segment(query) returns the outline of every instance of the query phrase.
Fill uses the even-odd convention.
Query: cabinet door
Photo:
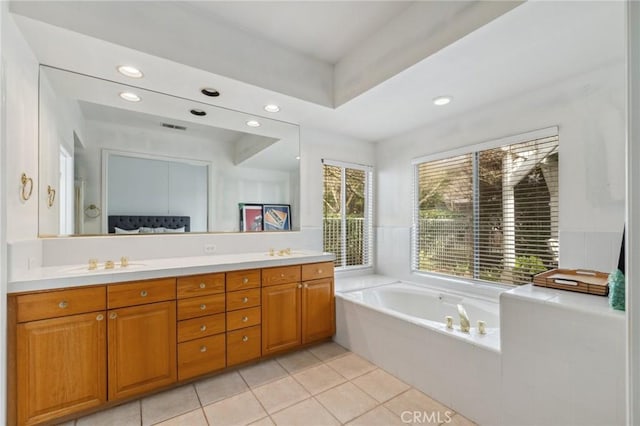
[[[107,388],[106,377],[106,313],[103,311],[24,323],[17,326],[17,380],[18,424],[29,425],[47,421],[65,415],[99,405],[106,401]]]
[[[176,301],[171,301],[111,310],[108,313],[109,396],[109,400],[124,398],[152,390],[175,382],[177,378],[176,347]]]
[[[309,281],[303,284],[302,299],[302,343],[306,343],[318,340],[332,336],[335,332],[335,307],[333,285],[333,279],[329,278],[317,280]]]
[[[301,283],[291,283],[262,288],[262,355],[278,352],[301,345],[301,325],[300,321],[301,309],[300,299]]]

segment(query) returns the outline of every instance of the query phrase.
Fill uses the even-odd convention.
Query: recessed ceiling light
[[[300,156],[296,156],[295,158],[296,160],[300,160]]]
[[[441,106],[449,104],[452,100],[453,98],[450,96],[440,96],[433,99],[433,101],[434,105]]]
[[[204,116],[207,114],[204,110],[198,109],[192,109],[191,108],[190,113],[197,116]]]
[[[220,92],[213,88],[203,88],[202,90],[201,88],[201,93],[207,96],[212,97],[216,97],[220,96]]]
[[[139,102],[141,99],[141,97],[134,93],[130,92],[121,92],[119,95],[122,99],[131,102]]]
[[[280,107],[277,105],[273,104],[269,104],[264,106],[264,110],[268,112],[275,113],[280,111]]]
[[[118,72],[119,72],[123,75],[133,78],[141,78],[143,77],[143,73],[137,68],[132,66],[126,65],[122,65],[117,67]]]
[[[250,120],[246,122],[246,125],[250,127],[258,127],[262,124],[256,120]]]

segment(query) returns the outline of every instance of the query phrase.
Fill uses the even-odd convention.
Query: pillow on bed
[[[169,228],[167,228],[165,229],[165,233],[182,233],[186,232],[185,230],[185,226],[182,227],[173,229]]]
[[[158,228],[153,228],[153,233],[164,233],[166,232],[166,228],[164,227],[156,227]]]
[[[140,233],[140,229],[127,230],[116,227],[115,228],[115,234],[136,234]]]
[[[148,227],[140,227],[139,230],[140,233],[154,233],[154,228]]]

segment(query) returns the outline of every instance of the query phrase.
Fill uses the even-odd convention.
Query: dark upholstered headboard
[[[111,216],[108,216],[108,233],[115,233],[115,227],[126,230],[133,230],[142,227],[158,228],[163,227],[170,229],[176,229],[185,227],[185,232],[190,232],[190,216],[143,216],[121,215],[115,215]]]

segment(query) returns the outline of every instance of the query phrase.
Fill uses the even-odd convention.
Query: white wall
[[[0,170],[6,170],[6,136],[5,132],[6,126],[6,99],[5,62],[4,55],[5,49],[4,42],[5,38],[4,35],[5,21],[7,17],[7,3],[5,2],[0,5],[0,125]],[[6,299],[7,289],[7,255],[6,232],[6,175],[0,173],[0,312],[4,313],[7,312],[7,303]],[[7,319],[6,315],[0,315],[0,395],[7,395],[6,375],[7,355],[7,351],[3,348],[7,348]],[[6,424],[6,398],[0,398],[0,424]]]
[[[5,137],[7,161],[6,168],[3,168],[7,182],[7,241],[35,239],[38,234],[38,202],[44,202],[43,195],[38,192],[38,63],[7,10],[7,2],[2,2],[2,6],[5,11],[3,26],[2,55],[7,91],[2,93],[6,98],[6,120]],[[33,179],[34,185],[33,195],[29,201],[22,201],[20,197],[20,177],[23,172]]]
[[[626,213],[627,217],[626,260],[627,297],[626,302],[628,323],[627,328],[627,348],[628,352],[627,361],[627,424],[640,424],[640,290],[637,284],[640,280],[640,265],[637,261],[640,253],[640,2],[631,1],[627,3],[628,74],[629,105],[628,116],[627,167],[627,200]]]
[[[412,218],[412,159],[418,157],[555,125],[559,125],[560,162],[559,181],[560,212],[559,216],[560,262],[561,267],[589,268],[608,271],[615,267],[624,222],[625,176],[624,171],[625,147],[625,75],[624,64],[620,63],[529,93],[525,93],[489,104],[485,108],[424,127],[395,138],[378,143],[376,151],[378,171],[378,200],[385,200],[378,203],[378,247],[377,272],[410,278],[410,229]]]
[[[301,132],[301,175],[302,198],[301,219],[303,227],[322,227],[322,210],[323,178],[322,159],[334,160],[354,163],[375,166],[375,152],[373,144],[348,137],[320,130],[302,127]]]

